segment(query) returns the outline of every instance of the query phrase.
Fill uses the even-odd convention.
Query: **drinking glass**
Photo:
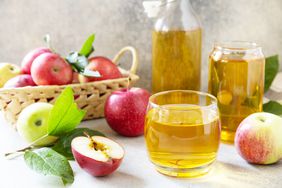
[[[211,164],[215,161],[220,141],[220,124],[219,115],[217,107],[217,99],[213,96],[209,94],[201,92],[188,90],[174,90],[157,93],[150,97],[145,122],[145,137],[148,154],[151,161],[159,172],[166,175],[178,177],[196,177],[207,173],[211,169]]]

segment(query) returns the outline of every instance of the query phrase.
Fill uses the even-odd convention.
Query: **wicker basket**
[[[13,125],[16,123],[18,116],[23,109],[27,106],[33,103],[38,102],[43,102],[54,103],[56,99],[63,89],[67,86],[71,87],[74,90],[75,100],[79,108],[83,109],[87,111],[86,115],[83,120],[86,120],[103,117],[104,115],[104,105],[106,98],[110,95],[112,91],[128,87],[129,81],[130,79],[130,85],[134,84],[139,78],[135,73],[138,65],[138,61],[137,54],[136,50],[132,47],[125,47],[114,57],[113,61],[116,65],[122,55],[127,51],[131,52],[133,61],[132,60],[132,65],[129,71],[119,68],[121,72],[124,76],[123,78],[108,80],[85,83],[67,85],[59,86],[43,86],[29,87],[6,89],[0,89],[0,108],[7,122]]]

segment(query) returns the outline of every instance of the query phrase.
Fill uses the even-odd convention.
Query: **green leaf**
[[[92,36],[87,37],[89,38],[84,42],[83,46],[79,52],[72,52],[65,58],[68,63],[72,66],[73,70],[83,75],[91,77],[101,77],[101,76],[98,71],[87,70],[86,67],[89,63],[88,58],[94,50],[93,45],[93,43],[95,39],[95,34],[90,35]]]
[[[83,75],[91,77],[101,77],[100,73],[98,71],[94,71],[87,69],[85,69],[83,73]]]
[[[36,150],[30,151],[26,151],[24,155],[24,158],[27,165],[32,169],[39,173],[41,173],[45,175],[50,175],[57,176],[61,178],[64,184],[69,184],[73,183],[74,179],[74,175],[71,167],[68,160],[63,156],[55,151],[49,148],[42,148]]]
[[[71,52],[66,58],[67,61],[72,67],[75,71],[83,75],[91,77],[101,77],[100,73],[98,71],[94,71],[87,69],[86,68],[86,67],[89,63],[87,58],[85,56],[81,55],[77,52]]]
[[[59,136],[75,129],[76,127],[82,120],[85,115],[85,111],[79,109],[74,101],[73,92],[71,88],[70,87],[66,87],[57,99],[50,113],[48,124],[48,134],[51,135],[55,136]]]
[[[81,49],[80,50],[79,54],[81,55],[85,55],[83,56],[87,57],[94,51],[93,44],[93,43],[95,39],[95,34],[91,34],[93,35],[90,35],[86,41],[84,43]]]
[[[278,115],[282,115],[282,105],[279,103],[275,101],[269,101],[269,102],[264,104],[263,107],[263,111],[266,112],[267,112]]]
[[[71,149],[71,141],[76,137],[80,136],[84,136],[84,132],[86,132],[91,136],[97,135],[98,136],[105,136],[103,133],[93,130],[86,128],[77,128],[62,136],[59,139],[56,143],[52,148],[54,150],[63,155],[68,159],[70,160],[74,160],[74,158]]]
[[[73,68],[76,72],[83,73],[85,68],[89,63],[87,58],[84,56],[79,55],[78,52],[71,52],[66,58],[66,59],[69,63],[70,64],[71,64]]]
[[[271,85],[274,79],[278,72],[279,68],[279,59],[278,55],[273,55],[275,56],[271,56],[266,58],[265,71],[265,81],[264,92],[267,92]]]

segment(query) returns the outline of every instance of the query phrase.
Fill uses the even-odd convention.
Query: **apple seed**
[[[109,160],[111,160],[111,158],[109,154],[108,155],[109,148],[103,144],[95,141],[87,132],[84,132],[85,135],[89,138],[90,142],[89,146],[92,150],[92,147],[95,151],[99,151]]]

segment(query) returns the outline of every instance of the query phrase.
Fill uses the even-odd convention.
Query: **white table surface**
[[[125,157],[119,169],[115,172],[107,177],[97,178],[91,176],[84,171],[73,161],[71,165],[74,171],[75,177],[75,182],[68,187],[79,188],[134,188],[150,187],[155,188],[176,188],[180,187],[191,188],[277,188],[282,188],[282,160],[276,164],[264,166],[260,165],[252,165],[243,160],[237,153],[233,145],[221,144],[216,162],[212,171],[207,175],[203,177],[195,179],[179,179],[166,176],[158,173],[148,159],[143,136],[132,138],[121,137],[111,130],[104,119],[100,119],[83,122],[79,127],[86,127],[100,131],[122,144],[126,152]],[[22,157],[12,160],[8,160],[4,158],[3,154],[24,147],[25,145],[24,141],[20,138],[15,130],[7,125],[0,114],[0,188],[52,188],[63,187],[60,179],[55,177],[45,176],[38,174],[27,167]],[[268,92],[266,96],[273,99],[282,101],[282,71],[276,78],[272,85],[272,91]]]
[[[86,127],[98,130],[106,134],[107,136],[116,140],[124,146],[126,153],[124,160],[119,169],[111,175],[106,177],[98,178],[93,177],[81,169],[75,162],[71,162],[75,176],[75,182],[68,187],[83,188],[91,188],[95,187],[100,188],[114,187],[129,188],[149,187],[158,188],[176,188],[180,187],[193,188],[246,188],[260,188],[264,187],[273,188],[282,188],[282,161],[274,165],[265,166],[251,165],[244,161],[236,152],[232,145],[221,144],[218,155],[218,159],[214,166],[213,170],[207,175],[201,178],[195,179],[181,179],[173,178],[162,175],[157,172],[149,161],[147,156],[143,137],[129,138],[119,136],[110,129],[104,119],[97,120],[83,122],[80,127]],[[5,188],[16,187],[27,188],[63,187],[59,178],[41,175],[29,169],[25,164],[22,157],[12,160],[8,160],[3,157],[4,153],[9,152],[22,147],[25,144],[15,131],[5,123],[2,117],[0,119],[0,138],[1,142],[0,153],[0,187]]]

